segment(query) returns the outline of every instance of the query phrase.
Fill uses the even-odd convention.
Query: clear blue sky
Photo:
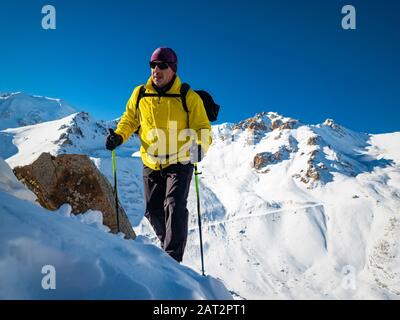
[[[219,122],[236,122],[262,111],[273,111],[296,118],[307,124],[319,123],[331,117],[339,123],[355,130],[373,133],[400,131],[400,1],[274,0],[223,1],[219,0],[194,1],[190,0],[150,1],[38,0],[1,0],[0,8],[0,92],[17,91],[62,98],[78,109],[90,112],[95,118],[107,120],[121,116],[133,87],[146,81],[149,75],[148,60],[153,50],[159,46],[169,46],[175,49],[179,58],[178,75],[195,88],[208,89],[222,107]],[[41,27],[41,7],[46,4],[55,5],[57,12],[57,30],[44,31]],[[354,5],[357,11],[357,30],[344,31],[341,27],[341,8],[348,3]]]

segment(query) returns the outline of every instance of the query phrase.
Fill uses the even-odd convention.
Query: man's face
[[[152,80],[155,85],[159,87],[162,87],[169,83],[173,77],[175,73],[168,64],[168,68],[162,70],[163,64],[162,62],[158,62],[156,61],[151,68],[151,70]]]

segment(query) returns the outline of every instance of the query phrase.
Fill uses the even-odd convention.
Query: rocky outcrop
[[[313,165],[309,165],[306,172],[304,176],[302,176],[300,180],[304,183],[306,184],[310,182],[310,181],[315,182],[319,180],[320,178],[320,174],[317,168]]]
[[[283,119],[277,118],[271,120],[271,130],[275,130],[294,129],[298,123],[298,120],[292,119],[291,118],[282,120]]]
[[[57,210],[63,203],[69,203],[72,208],[72,213],[77,214],[86,212],[90,209],[99,211],[103,213],[103,223],[110,228],[112,233],[123,232],[126,239],[135,239],[135,234],[127,216],[120,203],[118,213],[119,227],[118,229],[115,198],[112,186],[108,181],[100,172],[89,158],[84,155],[70,154],[60,155],[56,157],[52,156],[48,153],[42,153],[40,157],[30,165],[14,168],[14,173],[18,179],[22,181],[27,187],[35,193],[38,198],[39,203],[44,207],[50,210]]]
[[[239,123],[233,125],[232,130],[252,130],[256,133],[265,133],[269,131],[270,131],[270,121],[268,117],[266,112],[262,112],[262,113],[257,114],[253,117],[239,122]]]
[[[318,145],[317,144],[317,142],[320,141],[320,137],[318,136],[312,136],[310,137],[309,137],[307,141],[307,145],[312,146]]]
[[[275,164],[279,162],[288,158],[289,157],[289,153],[290,151],[287,146],[281,146],[278,151],[273,153],[269,152],[264,152],[256,154],[253,160],[253,168],[257,170],[257,171],[261,173],[265,173],[269,171],[269,170],[265,168],[269,165]]]
[[[344,137],[346,134],[343,128],[333,120],[331,119],[326,119],[322,125],[330,128],[338,135],[342,137]]]
[[[293,129],[299,127],[299,121],[295,119],[291,118],[284,117],[275,112],[263,112],[257,114],[253,117],[242,121],[232,126],[232,130],[249,130],[253,131],[255,135],[263,135],[271,131],[276,130]]]
[[[89,122],[90,121],[88,112],[78,112],[68,125],[67,124],[63,124],[59,129],[59,130],[68,129],[60,135],[59,139],[57,139],[54,143],[63,147],[69,146],[73,146],[73,142],[71,140],[71,136],[74,136],[78,139],[83,139],[84,135],[81,128],[82,125]],[[105,129],[103,129],[104,134],[105,133]],[[97,122],[96,125],[100,125]]]

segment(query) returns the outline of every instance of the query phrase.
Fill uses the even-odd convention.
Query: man
[[[187,112],[183,106],[180,96],[181,82],[177,74],[177,67],[178,61],[176,53],[170,48],[163,47],[155,50],[150,59],[151,76],[148,80],[137,106],[141,86],[136,87],[127,103],[126,110],[121,119],[115,132],[111,130],[106,142],[107,149],[112,150],[128,140],[135,131],[141,140],[140,154],[144,165],[143,170],[144,194],[146,206],[145,215],[151,224],[165,251],[178,262],[182,261],[188,233],[188,220],[187,199],[193,172],[193,163],[201,161],[211,142],[211,127],[202,100],[196,92],[189,90],[186,96]]]

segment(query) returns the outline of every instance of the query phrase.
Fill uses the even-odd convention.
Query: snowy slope
[[[62,118],[76,112],[74,109],[63,100],[39,96],[33,96],[23,93],[17,92],[19,93],[0,94],[0,129],[20,127],[22,126],[29,125]]]
[[[211,193],[214,199],[211,209],[206,199],[202,201],[203,212],[211,211],[217,222],[204,221],[206,257],[206,263],[208,270],[225,281],[240,297],[257,299],[270,298],[389,298],[400,299],[400,166],[398,155],[400,148],[399,133],[380,135],[371,135],[354,132],[328,120],[324,124],[307,126],[298,123],[291,129],[271,129],[271,120],[278,115],[270,113],[257,116],[249,122],[263,123],[256,134],[249,134],[247,129],[225,124],[214,129],[214,144],[202,165],[202,188],[205,199]],[[193,226],[189,250],[183,262],[194,267],[198,265],[198,230]],[[281,154],[259,171],[253,168],[253,158],[260,153],[277,154]],[[190,203],[191,213],[196,211],[193,193]],[[316,181],[306,175],[308,171],[319,177]],[[214,210],[217,202],[222,210]],[[352,279],[352,286],[348,285],[348,279]]]
[[[214,142],[201,166],[201,200],[206,272],[223,280],[227,287],[240,299],[324,298],[341,299],[374,298],[379,299],[400,299],[400,254],[399,250],[400,228],[400,132],[378,135],[354,132],[329,119],[318,125],[306,125],[297,120],[269,112],[265,112],[236,124],[227,123],[213,127]],[[84,153],[89,155],[100,170],[112,182],[110,152],[103,149],[107,127],[115,127],[115,122],[96,121],[84,112],[69,117],[28,127],[0,131],[3,147],[0,153],[11,167],[32,161],[42,152],[63,153]],[[157,245],[154,235],[143,215],[142,164],[138,157],[139,143],[134,136],[128,143],[117,149],[117,162],[120,199],[137,233],[148,237]],[[199,271],[200,264],[195,192],[193,181],[188,203],[190,214],[190,233],[183,263]]]
[[[77,216],[71,216],[71,206],[63,205],[57,212],[50,212],[40,207],[33,201],[35,197],[18,182],[5,162],[0,158],[0,294],[0,299],[231,299],[230,295],[221,282],[209,277],[203,277],[190,269],[178,264],[164,252],[141,237],[134,241],[125,240],[117,235],[110,234],[102,224],[101,213],[93,211]],[[54,266],[56,273],[54,290],[44,290],[41,285],[43,277],[42,268],[49,265]]]
[[[108,128],[112,128],[116,126],[116,121],[97,121],[90,117],[89,113],[81,112],[73,114],[61,119],[45,122],[35,125],[26,126],[18,128],[7,129],[0,131],[0,141],[4,141],[7,147],[1,149],[0,156],[7,158],[7,162],[13,167],[16,165],[22,165],[31,163],[39,157],[42,152],[49,152],[55,155],[67,153],[86,154],[96,157],[105,157],[110,156],[110,152],[104,149],[104,140],[108,132]],[[127,153],[137,151],[139,146],[139,141],[133,139],[123,147]]]

